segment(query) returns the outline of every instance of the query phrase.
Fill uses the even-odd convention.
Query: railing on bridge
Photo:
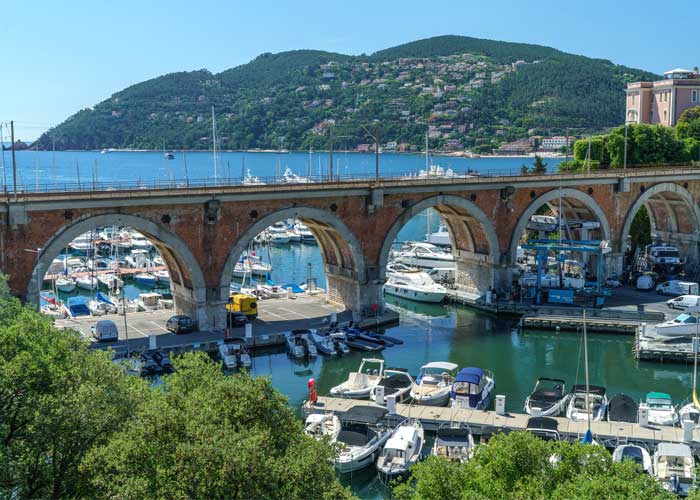
[[[280,176],[274,177],[258,177],[256,182],[247,182],[243,179],[226,177],[195,179],[143,180],[130,181],[126,180],[79,182],[27,183],[14,186],[9,182],[5,187],[3,195],[8,202],[17,196],[36,194],[93,193],[108,193],[112,191],[160,191],[184,189],[239,188],[250,188],[296,186],[320,187],[338,185],[353,185],[405,183],[426,184],[454,184],[495,182],[518,178],[532,180],[552,179],[558,177],[584,179],[589,178],[637,176],[648,173],[671,175],[678,174],[687,174],[690,169],[700,171],[700,162],[682,164],[644,165],[629,166],[626,170],[604,166],[598,167],[588,172],[573,172],[561,171],[538,174],[524,174],[518,169],[505,169],[453,171],[451,175],[383,175],[378,177],[373,173],[342,174],[331,177],[314,175],[296,179],[291,179]]]

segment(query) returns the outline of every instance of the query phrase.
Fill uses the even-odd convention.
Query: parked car
[[[171,332],[177,334],[190,333],[195,330],[195,326],[193,321],[191,317],[184,315],[177,315],[170,317],[166,323],[166,329]]]
[[[685,310],[691,307],[696,307],[700,306],[700,295],[681,295],[681,296],[668,300],[666,303],[669,308]]]
[[[247,315],[241,312],[229,312],[228,321],[228,327],[236,327],[243,326],[248,323],[248,319]]]
[[[95,341],[100,342],[114,341],[118,340],[118,330],[116,325],[113,321],[109,320],[99,320],[96,324],[91,326],[91,332],[92,336]]]
[[[657,293],[667,295],[698,295],[699,291],[698,283],[692,282],[688,282],[677,280],[669,280],[671,281],[666,281],[657,285],[656,288]]]
[[[641,290],[652,290],[654,287],[655,280],[653,275],[649,274],[643,274],[637,278],[636,285],[636,289]]]

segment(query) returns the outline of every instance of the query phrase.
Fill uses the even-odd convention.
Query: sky
[[[15,138],[30,141],[82,108],[90,107],[129,85],[170,72],[203,69],[217,72],[245,63],[261,53],[300,49],[317,49],[353,54],[368,53],[418,39],[447,34],[538,44],[659,73],[670,68],[700,66],[700,39],[695,35],[698,0],[673,0],[661,3],[644,0],[589,0],[582,2],[503,0],[422,1],[412,0],[310,0],[294,1],[130,0],[108,1],[102,0],[61,2],[37,0],[29,2],[3,2],[0,18],[0,124],[15,120]]]

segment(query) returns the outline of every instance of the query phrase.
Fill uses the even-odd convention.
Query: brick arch
[[[661,218],[664,217],[670,231],[678,233],[690,234],[700,230],[700,210],[695,202],[691,193],[680,185],[669,182],[662,182],[649,187],[639,194],[626,213],[619,237],[620,243],[623,247],[625,241],[630,232],[632,223],[639,209],[643,206],[647,206],[652,225],[652,230],[657,229]],[[655,200],[659,202],[659,208],[650,207],[649,204],[656,204]],[[681,203],[681,211],[677,212],[675,208]],[[690,218],[685,215],[693,214]]]
[[[365,259],[360,242],[355,235],[340,218],[329,212],[314,207],[302,206],[297,206],[274,211],[258,219],[241,234],[231,248],[223,267],[220,277],[220,287],[221,293],[227,296],[235,265],[242,253],[247,249],[251,240],[268,227],[282,220],[289,219],[299,219],[307,225],[317,239],[327,272],[344,276],[358,282],[366,282],[366,268]],[[222,301],[229,297],[221,296]]]
[[[611,236],[609,222],[605,213],[596,200],[589,195],[577,189],[569,188],[553,189],[541,195],[533,200],[520,215],[514,230],[511,236],[508,252],[508,262],[513,264],[516,260],[517,248],[523,233],[531,216],[543,205],[558,201],[560,197],[564,200],[575,200],[600,222],[601,227],[602,239],[609,241]],[[566,206],[571,207],[571,202],[568,202]]]
[[[437,195],[422,200],[410,206],[399,215],[392,224],[384,238],[377,262],[380,270],[380,277],[383,277],[384,267],[388,259],[392,245],[401,229],[414,217],[426,209],[434,208],[445,218],[448,224],[454,249],[464,250],[485,255],[488,262],[492,264],[497,263],[500,255],[497,235],[492,222],[476,204],[464,198],[454,195]]]
[[[164,258],[171,275],[171,282],[175,287],[179,286],[187,290],[190,302],[205,302],[206,288],[204,277],[199,264],[186,243],[179,237],[163,226],[155,223],[147,218],[127,214],[109,213],[81,218],[63,227],[51,237],[39,251],[27,292],[27,298],[29,302],[38,304],[40,288],[46,271],[53,260],[78,236],[99,227],[114,226],[131,227],[144,234],[155,246]],[[177,306],[177,293],[175,298]]]

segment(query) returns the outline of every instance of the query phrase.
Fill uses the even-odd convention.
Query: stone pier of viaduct
[[[474,293],[510,285],[517,247],[529,218],[546,204],[556,214],[560,208],[567,220],[597,220],[601,226],[586,237],[609,241],[612,250],[606,257],[605,272],[620,272],[632,220],[641,206],[648,208],[654,235],[679,245],[690,264],[698,263],[700,168],[611,171],[581,174],[433,179],[377,179],[292,185],[231,186],[9,194],[0,205],[0,270],[9,276],[12,292],[36,302],[47,267],[73,238],[96,227],[116,225],[134,227],[154,242],[169,269],[177,309],[194,317],[203,328],[221,328],[225,323],[225,307],[234,265],[253,237],[268,226],[283,219],[297,218],[305,222],[316,236],[324,259],[329,300],[341,302],[360,315],[373,304],[382,304],[381,288],[392,243],[405,223],[426,208],[437,209],[448,225],[458,266],[457,285]]]

